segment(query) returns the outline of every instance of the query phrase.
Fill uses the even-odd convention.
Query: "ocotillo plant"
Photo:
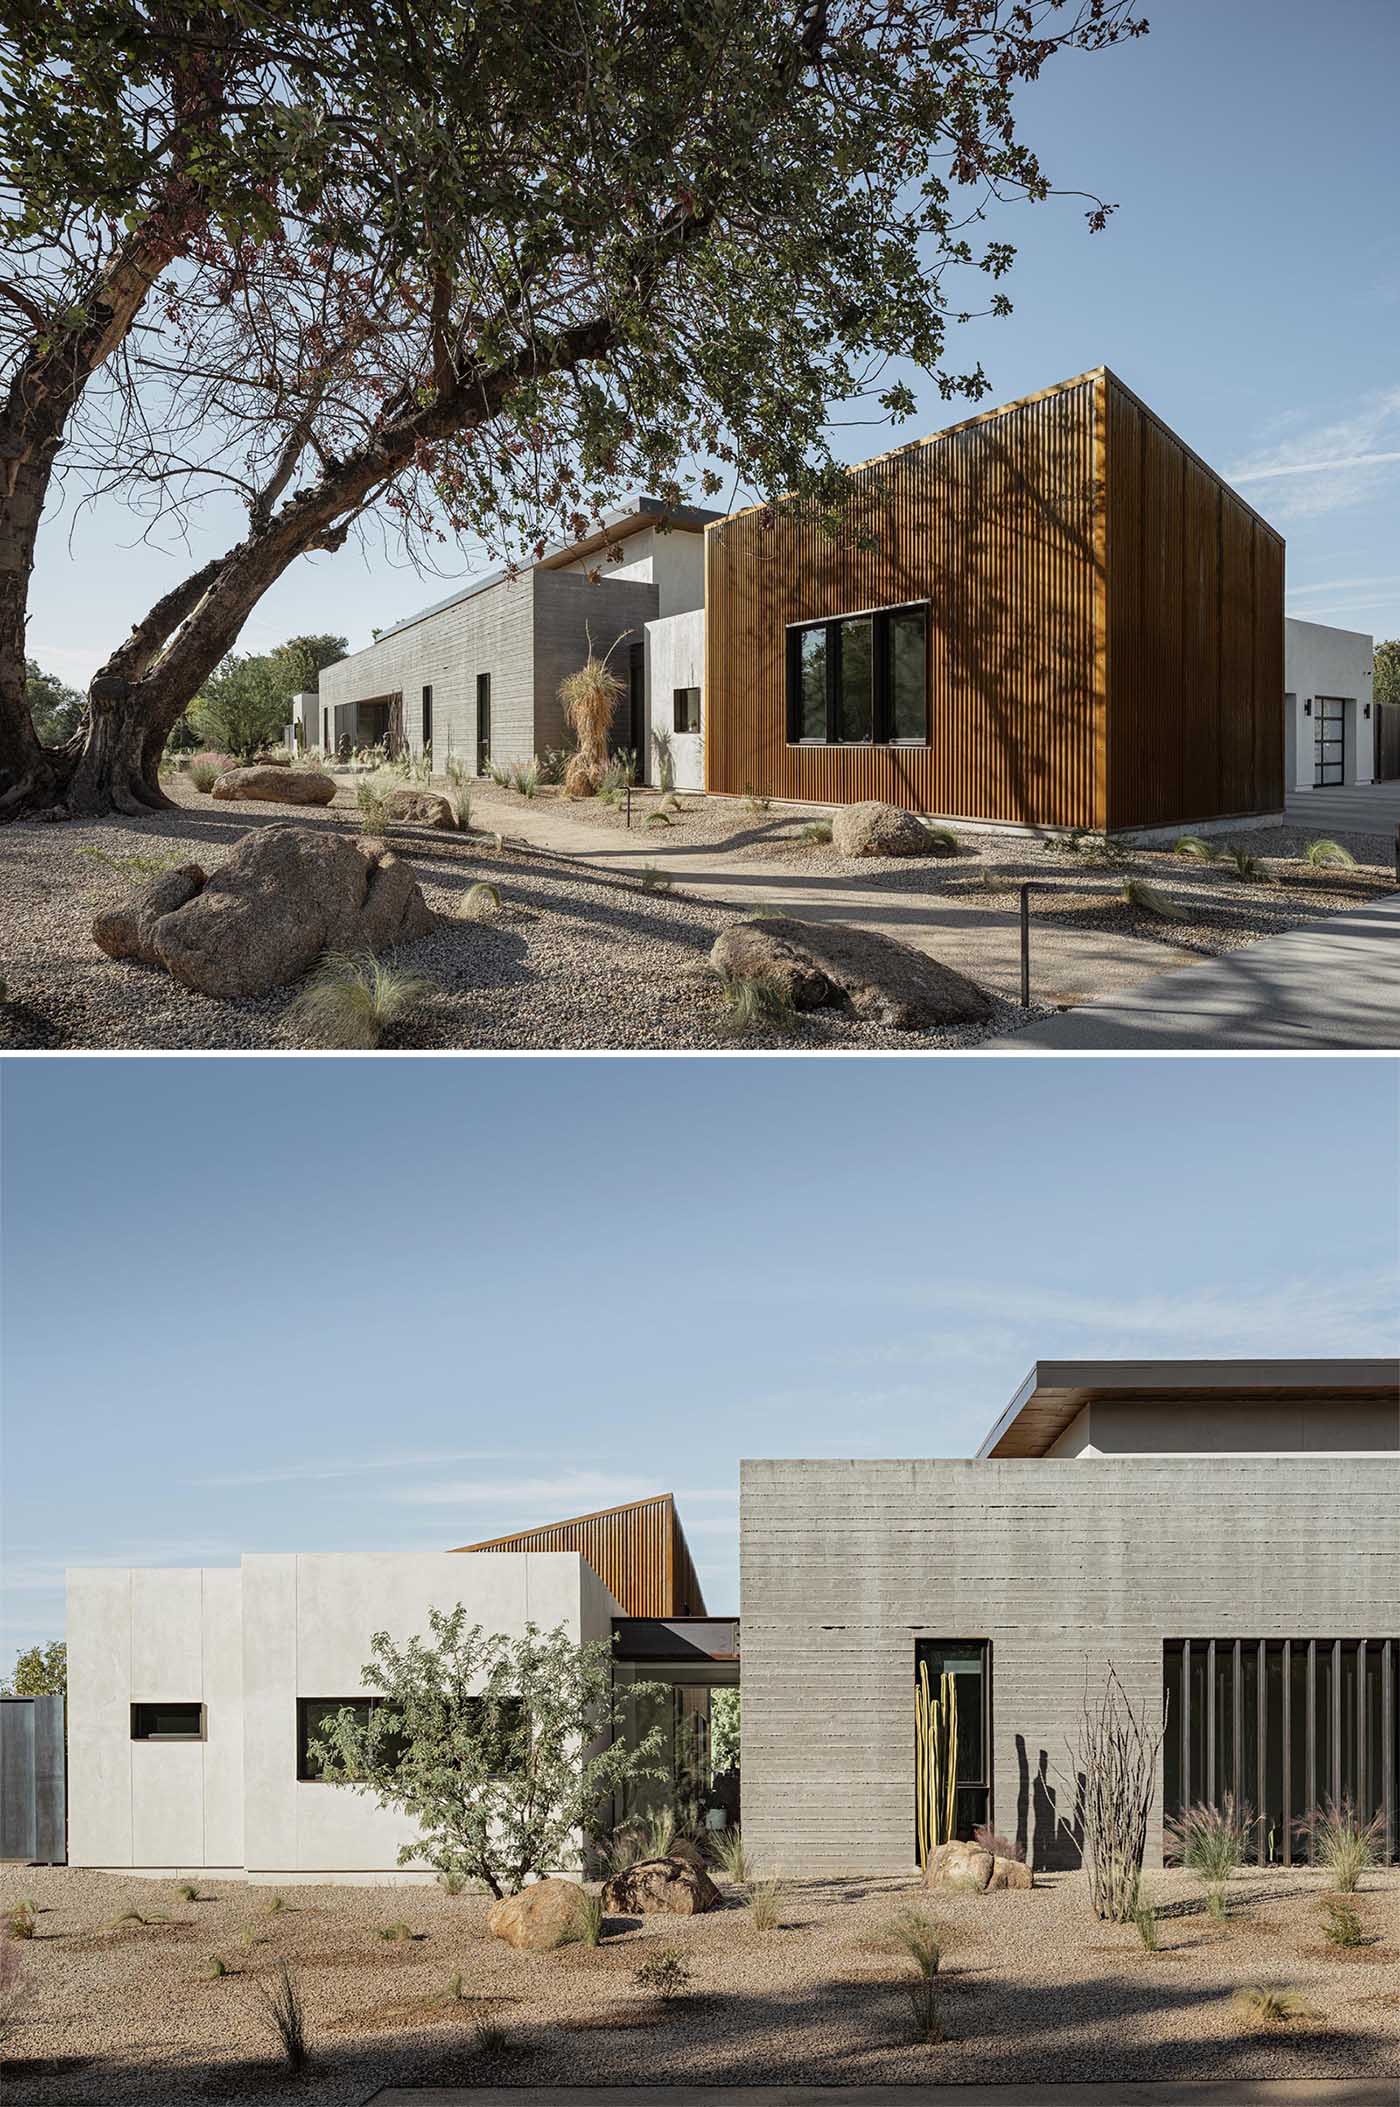
[[[926,1865],[932,1848],[952,1838],[956,1819],[957,1698],[955,1678],[946,1671],[941,1675],[938,1699],[933,1698],[926,1661],[920,1663],[916,1700],[916,1798],[919,1865]]]

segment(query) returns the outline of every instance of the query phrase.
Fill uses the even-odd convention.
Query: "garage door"
[[[1338,786],[1344,784],[1344,721],[1345,703],[1343,699],[1320,697],[1314,700],[1315,724],[1315,787]]]

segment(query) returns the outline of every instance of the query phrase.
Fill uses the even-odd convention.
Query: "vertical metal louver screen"
[[[1164,1811],[1169,1819],[1195,1803],[1220,1804],[1228,1793],[1258,1816],[1258,1860],[1288,1864],[1310,1857],[1309,1820],[1328,1801],[1349,1801],[1365,1822],[1381,1818],[1385,1859],[1396,1859],[1400,1821],[1400,1720],[1397,1716],[1400,1641],[1392,1639],[1229,1639],[1168,1640],[1163,1648],[1167,1735],[1164,1747]]]

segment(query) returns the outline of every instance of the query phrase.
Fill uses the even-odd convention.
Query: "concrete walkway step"
[[[537,2107],[719,2107],[851,2107],[1033,2107],[1042,2100],[1054,2107],[1286,2107],[1304,2107],[1307,2102],[1324,2102],[1326,2107],[1398,2107],[1400,2080],[1383,2079],[1053,2084],[1004,2085],[826,2086],[639,2085],[634,2087],[553,2087],[387,2088],[372,2095],[373,2107],[502,2107],[519,2107],[525,2099]]]

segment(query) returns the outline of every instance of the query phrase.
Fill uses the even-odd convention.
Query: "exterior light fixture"
[[[1307,698],[1304,704],[1304,714],[1306,718],[1311,715],[1312,703],[1311,698]]]

